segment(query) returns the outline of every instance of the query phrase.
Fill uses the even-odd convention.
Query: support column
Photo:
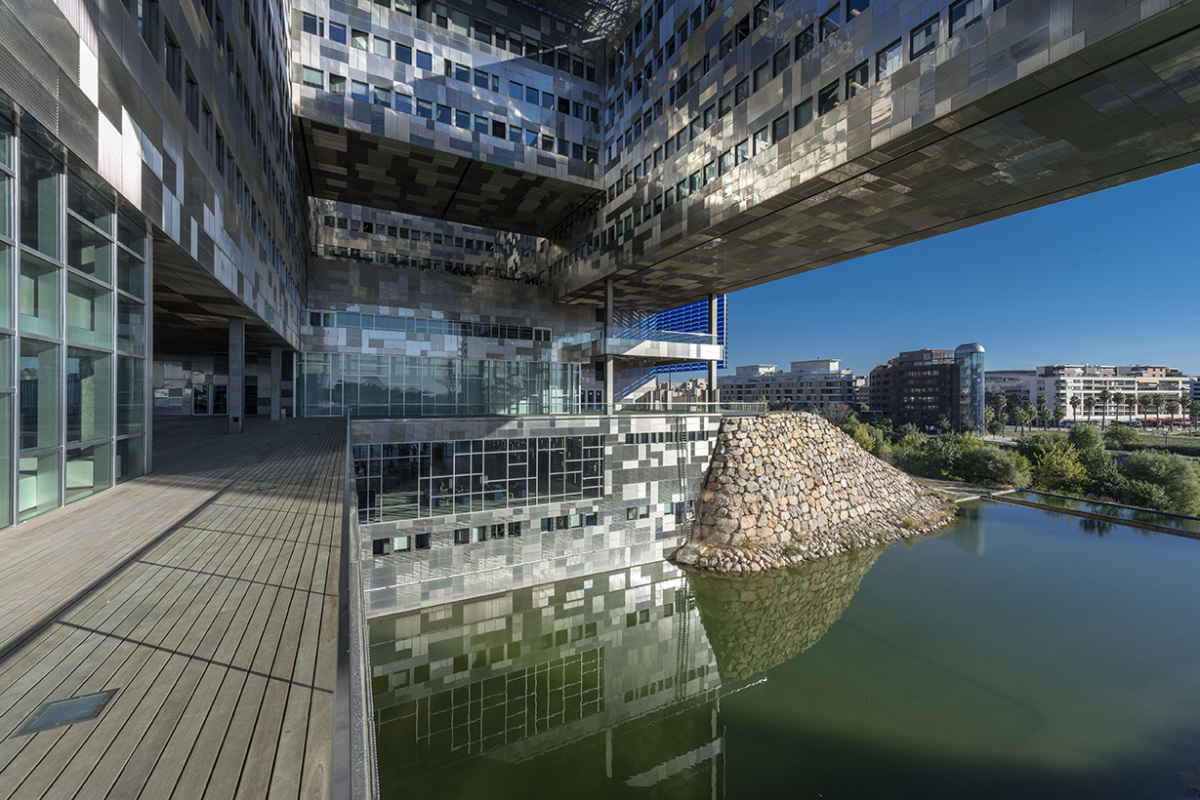
[[[232,434],[239,434],[243,432],[244,411],[245,344],[245,319],[233,316],[229,321],[229,382],[227,391],[228,431]]]
[[[271,347],[270,352],[270,419],[276,421],[280,419],[281,413],[282,356],[282,347]]]
[[[603,335],[606,342],[606,351],[604,357],[604,381],[605,413],[610,415],[615,412],[614,393],[614,359],[611,353],[607,353],[607,341],[612,333],[613,325],[613,282],[611,278],[605,280],[605,318]]]
[[[708,361],[708,403],[719,403],[719,391],[717,383],[717,361]],[[708,328],[709,333],[715,337],[718,332],[718,295],[709,295],[708,300],[709,321]]]

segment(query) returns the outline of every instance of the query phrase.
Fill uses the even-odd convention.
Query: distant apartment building
[[[986,374],[985,389],[987,394],[1005,394],[1007,401],[1006,407],[1011,408],[1034,402],[1034,398],[1031,394],[1035,378],[1036,370],[988,370]]]
[[[815,359],[791,362],[789,372],[778,371],[774,365],[759,364],[736,367],[736,375],[719,377],[718,383],[720,396],[723,401],[755,401],[775,403],[790,403],[793,407],[817,410],[834,403],[856,406],[859,400],[855,377],[850,370],[840,368],[840,359]]]
[[[1185,404],[1193,395],[1193,379],[1181,374],[1180,370],[1171,367],[1138,365],[1125,366],[1085,365],[1060,365],[1037,366],[1030,384],[1030,396],[1035,405],[1039,396],[1045,396],[1047,407],[1063,406],[1067,411],[1067,419],[1106,422],[1141,420],[1179,419],[1186,416]],[[1182,404],[1178,412],[1170,414],[1167,407],[1172,400]],[[1109,394],[1105,403],[1103,393],[1106,389]]]
[[[942,420],[949,420],[953,428],[970,427],[980,431],[983,427],[985,374],[983,361],[984,349],[978,343],[967,343],[953,350],[926,349],[903,352],[870,372],[868,384],[871,409],[887,415],[900,422],[912,422],[919,425],[935,425]]]

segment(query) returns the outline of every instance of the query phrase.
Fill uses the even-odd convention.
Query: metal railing
[[[330,774],[330,797],[378,800],[379,794],[368,640],[359,556],[359,532],[353,456],[351,444],[351,419],[347,414],[346,427],[341,554],[339,569],[337,651],[337,668],[335,684]]]

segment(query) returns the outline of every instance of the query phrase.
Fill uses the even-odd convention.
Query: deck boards
[[[0,533],[0,798],[327,798],[334,681],[345,434],[341,421],[248,421],[247,432],[235,438],[218,432],[219,420],[156,426],[156,472]],[[112,688],[119,691],[99,719],[17,737],[11,735],[44,702]]]

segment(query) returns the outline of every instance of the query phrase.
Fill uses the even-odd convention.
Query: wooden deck
[[[245,435],[225,435],[223,419],[156,425],[154,473],[0,533],[0,798],[325,798],[329,794],[344,469],[343,421],[248,421]],[[98,719],[19,736],[12,735],[45,702],[109,689],[118,691]]]

